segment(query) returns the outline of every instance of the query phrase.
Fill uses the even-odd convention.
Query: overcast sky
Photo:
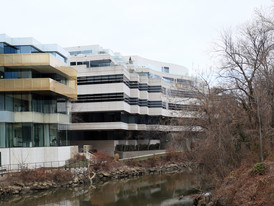
[[[0,0],[0,16],[1,22],[0,33],[5,33],[12,37],[33,37],[42,43],[56,43],[64,47],[83,45],[89,45],[98,44],[104,47],[120,52],[124,55],[138,55],[152,59],[186,66],[189,70],[193,69],[195,70],[208,67],[212,64],[208,54],[212,49],[212,44],[218,37],[221,31],[227,28],[232,28],[245,22],[251,18],[255,8],[267,7],[274,4],[274,0]]]

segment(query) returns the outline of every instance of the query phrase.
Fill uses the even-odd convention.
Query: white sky
[[[56,43],[64,47],[83,45],[88,45],[99,44],[105,48],[120,52],[124,55],[138,55],[155,60],[177,64],[185,66],[190,70],[192,69],[197,70],[206,68],[213,64],[208,54],[212,49],[212,44],[218,37],[222,30],[238,26],[251,18],[255,8],[267,7],[274,4],[274,0],[0,0],[0,18],[1,20],[0,33],[5,33],[12,37],[33,37],[42,43]]]

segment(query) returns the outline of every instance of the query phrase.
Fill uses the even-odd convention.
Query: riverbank
[[[229,205],[233,205],[238,206],[242,205],[255,206],[270,206],[274,205],[274,156],[269,156],[264,162],[255,164],[251,166],[247,165],[243,165],[238,169],[231,172],[224,180],[220,187],[214,191],[214,194],[212,200],[216,205],[224,206]]]
[[[20,173],[13,173],[7,174],[1,177],[0,186],[0,197],[3,198],[14,195],[19,195],[33,192],[37,192],[54,188],[65,187],[76,187],[82,185],[86,185],[90,184],[90,173],[95,174],[95,175],[92,181],[92,186],[95,190],[97,184],[111,180],[115,180],[128,178],[147,175],[154,174],[168,173],[183,172],[192,172],[191,165],[186,163],[171,163],[160,166],[152,167],[137,167],[139,166],[132,167],[125,165],[109,170],[93,170],[89,172],[87,167],[85,167],[67,170],[63,169],[49,170],[43,169],[43,168],[35,170],[27,170]]]
[[[8,198],[6,198],[0,201],[0,206],[26,206],[61,205],[83,205],[87,206],[96,205],[110,205],[115,206],[130,205],[134,206],[155,205],[170,206],[170,203],[179,204],[184,203],[185,206],[192,206],[190,198],[186,195],[182,198],[181,195],[192,189],[197,187],[197,177],[191,173],[184,173],[171,172],[171,173],[137,176],[133,177],[107,181],[96,184],[96,189],[94,189],[89,185],[82,185],[75,187],[66,187],[50,189],[39,192],[29,193],[22,195],[14,195]]]
[[[192,195],[192,199],[194,200],[194,205],[201,206],[201,205],[208,206],[227,206],[231,205],[236,206],[240,206],[244,205],[251,206],[274,206],[274,157],[270,156],[263,162],[257,163],[254,165],[248,163],[243,165],[238,169],[233,170],[222,182],[222,184],[218,187],[211,193],[197,194]]]
[[[106,182],[110,182],[113,180],[121,180],[134,179],[134,177],[138,177],[152,175],[174,173],[183,173],[194,174],[196,170],[197,165],[176,158],[168,161],[171,158],[162,157],[149,159],[144,161],[135,161],[121,162],[113,161],[107,164],[103,161],[90,168],[86,167],[76,168],[67,170],[62,168],[51,170],[42,169],[32,170],[27,170],[20,173],[12,173],[4,175],[0,179],[0,198],[4,198],[8,197],[34,193],[50,190],[54,188],[72,188],[85,185],[91,185],[90,190],[93,191],[100,185]],[[224,180],[222,184],[211,193],[206,192],[202,193],[197,188],[193,188],[186,193],[180,195],[185,196],[191,195],[195,205],[201,205],[212,206],[217,205],[221,206],[232,205],[251,205],[255,206],[264,205],[274,205],[274,158],[269,157],[265,162],[254,165],[244,165],[240,168],[231,172]]]

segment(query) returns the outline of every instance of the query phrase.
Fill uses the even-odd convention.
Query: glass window
[[[22,147],[23,145],[22,129],[22,124],[13,124],[14,137],[11,139],[12,147]]]
[[[54,52],[50,52],[50,53],[62,61],[65,62],[67,61],[67,59],[59,54],[60,53]]]
[[[39,95],[34,95],[33,93],[32,98],[32,111],[37,112],[38,112],[42,113],[43,111],[43,101]]]
[[[16,112],[21,112],[21,95],[20,94],[16,94],[12,97],[14,97],[14,107],[13,111]]]
[[[162,72],[169,73],[169,67],[168,67],[164,66],[166,67],[162,67]]]
[[[65,146],[69,145],[68,135],[68,131],[66,130],[58,130],[58,134],[60,141],[60,145],[58,146]]]
[[[29,94],[14,94],[14,111],[16,112],[20,112],[31,111],[31,95]]]
[[[14,47],[10,46],[6,44],[4,44],[4,54],[12,54],[17,53],[17,49]]]
[[[22,94],[21,97],[21,111],[31,111],[31,95],[29,94]]]
[[[13,140],[14,136],[13,125],[11,124],[7,124],[6,122],[6,132],[5,130],[6,138],[7,141],[6,142],[6,147],[13,147]]]
[[[5,109],[5,103],[4,105],[5,101],[5,97],[4,93],[0,93],[0,111],[4,111]]]
[[[5,79],[17,79],[18,77],[18,72],[15,70],[9,69],[5,69]]]
[[[18,53],[39,53],[40,51],[36,49],[32,46],[17,46],[16,48],[18,49]]]
[[[5,123],[0,123],[0,147],[2,148],[6,146],[6,142],[5,139],[6,141],[5,136]]]
[[[67,107],[68,109],[67,104],[68,103],[64,100],[58,100],[57,105],[57,112],[60,113],[66,114],[68,113],[67,109],[68,111]]]
[[[49,124],[45,124],[43,125],[44,131],[44,146],[50,146],[50,137],[49,128]]]
[[[50,124],[49,127],[49,136],[50,146],[58,146],[59,144],[59,140],[57,134],[58,134],[57,129],[57,125],[53,124]]]
[[[43,146],[44,140],[44,129],[43,124],[34,124],[34,139],[33,146],[35,147],[39,147]]]
[[[22,124],[22,146],[25,147],[32,147],[33,145],[33,140],[32,136],[33,138],[32,131],[32,124],[30,123],[26,123]]]
[[[13,111],[13,95],[11,94],[6,94],[5,97],[5,108],[6,106],[5,110],[8,111]]]
[[[0,67],[0,79],[4,79],[5,70],[4,67]]]
[[[31,70],[21,70],[19,76],[19,78],[32,78],[32,74]]]
[[[56,113],[57,111],[57,100],[53,99],[54,100],[50,100],[50,113]]]
[[[0,43],[0,54],[4,54],[4,43]]]

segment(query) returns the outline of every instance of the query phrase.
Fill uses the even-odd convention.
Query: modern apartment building
[[[72,112],[72,123],[70,126],[70,137],[73,144],[78,144],[80,147],[84,145],[91,145],[95,149],[103,150],[112,153],[118,144],[137,144],[149,141],[153,143],[165,140],[169,133],[189,129],[186,125],[188,120],[193,117],[193,113],[197,110],[198,106],[192,105],[195,101],[196,93],[193,88],[200,88],[202,84],[196,79],[192,78],[187,75],[187,69],[182,66],[150,60],[137,56],[123,56],[118,53],[114,53],[110,50],[104,49],[97,45],[92,46],[84,46],[65,48],[70,54],[70,65],[77,70],[78,96],[78,100],[73,101],[71,110]],[[178,122],[183,120],[184,124]]]
[[[69,104],[70,99],[77,99],[77,75],[76,70],[67,64],[68,52],[59,46],[54,44],[43,44],[32,38],[12,38],[4,34],[0,34],[0,144],[1,164],[6,165],[32,163],[37,162],[62,161],[70,158],[74,147],[70,147],[69,144],[67,128],[70,123]]]

